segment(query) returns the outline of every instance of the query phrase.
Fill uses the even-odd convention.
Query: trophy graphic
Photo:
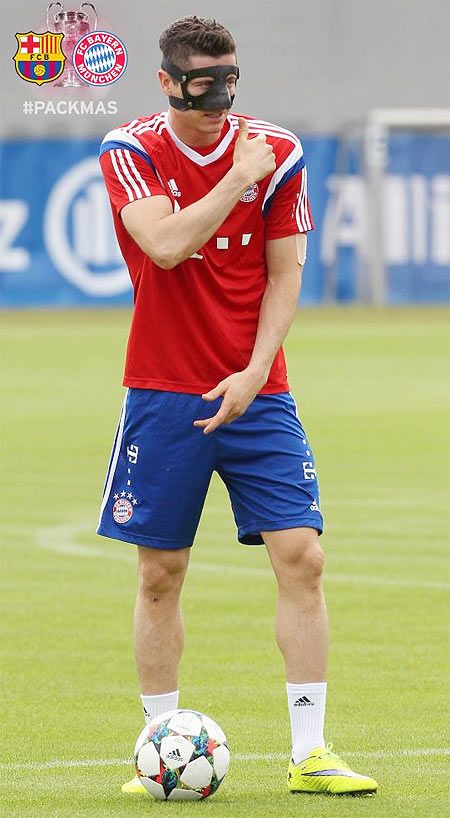
[[[88,84],[81,80],[74,70],[72,58],[74,47],[82,36],[97,28],[98,17],[96,7],[91,3],[83,2],[78,10],[65,11],[61,2],[51,2],[47,9],[47,24],[49,32],[63,33],[64,37],[62,45],[66,60],[66,66],[59,80],[54,86],[61,87],[74,87],[85,86]],[[93,21],[91,25],[88,14],[82,11],[83,7],[89,7],[92,11]],[[55,14],[50,10],[57,5],[61,9]]]

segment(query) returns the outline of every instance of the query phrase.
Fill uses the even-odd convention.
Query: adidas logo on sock
[[[302,696],[294,702],[294,706],[314,706],[314,703],[309,700],[306,696]]]
[[[167,758],[169,758],[175,760],[180,760],[182,757],[179,749],[177,748],[176,748],[167,753]]]

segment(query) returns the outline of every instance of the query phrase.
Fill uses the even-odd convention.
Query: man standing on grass
[[[306,253],[306,232],[313,228],[307,195],[307,178],[301,143],[293,133],[264,121],[230,114],[239,75],[233,36],[214,20],[187,17],[170,25],[161,36],[162,66],[158,73],[161,88],[169,101],[169,111],[139,118],[108,133],[101,146],[101,165],[112,206],[117,237],[134,286],[135,304],[127,351],[124,385],[128,387],[107,472],[98,534],[138,545],[138,587],[134,620],[135,652],[146,720],[178,707],[178,668],[183,646],[183,628],[179,597],[212,471],[217,470],[228,489],[241,543],[265,544],[279,585],[275,635],[286,664],[288,706],[292,732],[292,753],[287,782],[292,792],[371,793],[378,789],[375,780],[355,773],[324,743],[327,647],[327,618],[321,583],[323,556],[318,537],[323,527],[314,459],[289,389],[282,343],[295,316]],[[125,793],[145,790],[137,778],[122,786]]]

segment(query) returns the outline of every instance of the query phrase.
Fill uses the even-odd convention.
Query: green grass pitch
[[[215,796],[200,804],[167,804],[121,795],[120,786],[132,772],[128,759],[142,722],[131,644],[131,619],[135,585],[134,546],[99,538],[94,534],[105,470],[122,399],[121,374],[129,316],[128,311],[18,312],[2,316],[2,429],[6,440],[2,471],[1,695],[3,751],[0,765],[4,818],[76,818],[204,815],[213,818],[372,818],[442,818],[449,813],[445,714],[448,709],[448,681],[445,677],[448,508],[448,332],[444,308],[403,309],[327,308],[300,311],[286,343],[291,385],[318,462],[326,524],[326,591],[332,630],[326,736],[354,767],[379,779],[381,792],[373,799],[289,795],[285,787],[289,734],[282,661],[273,638],[275,588],[264,549],[239,546],[226,493],[218,478],[211,485],[183,595],[187,642],[181,668],[181,705],[202,710],[221,723],[233,753],[229,775]]]

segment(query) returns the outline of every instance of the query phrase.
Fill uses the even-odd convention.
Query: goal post
[[[326,301],[351,300],[372,304],[450,301],[450,109],[380,109],[371,110],[365,119],[345,123],[338,134],[334,172],[327,180],[328,195],[321,232],[321,257],[324,267],[324,295]]]
[[[367,220],[367,251],[365,255],[365,273],[367,277],[367,290],[370,302],[376,304],[386,304],[388,291],[385,255],[385,234],[383,220],[383,206],[385,191],[385,177],[388,161],[390,135],[395,131],[422,132],[450,132],[450,109],[440,108],[413,108],[411,109],[375,109],[370,112],[364,130],[363,169],[365,180]]]

